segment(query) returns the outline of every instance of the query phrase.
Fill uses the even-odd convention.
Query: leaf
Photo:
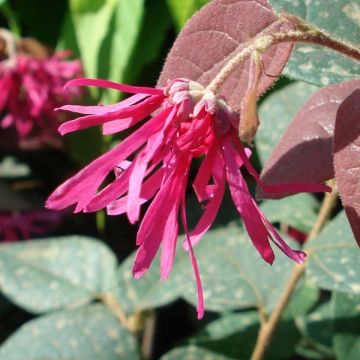
[[[306,273],[309,279],[321,288],[331,290],[360,294],[360,280],[359,275],[360,253],[356,244],[353,240],[353,236],[344,212],[343,212],[327,225],[317,238],[311,241],[306,247],[309,254]]]
[[[334,142],[334,161],[335,175],[343,205],[352,228],[354,235],[360,247],[360,223],[359,219],[360,213],[360,189],[359,185],[360,165],[359,151],[360,149],[360,89],[357,89],[346,98],[339,108],[335,125]]]
[[[110,24],[116,5],[116,0],[69,0],[70,11],[81,54],[86,76],[91,77],[97,77],[99,71],[99,67],[98,63],[99,59],[99,53],[103,42],[108,32]]]
[[[335,330],[334,341],[334,345],[336,356],[338,360],[358,360],[360,357],[360,336],[359,338],[360,330],[360,297],[352,294],[345,294],[337,293],[334,297],[334,307],[335,319],[334,326]]]
[[[220,354],[228,356],[233,359],[238,359],[245,360],[250,359],[256,342],[259,330],[259,317],[256,311],[247,311],[249,312],[233,313],[227,314],[216,320],[211,322],[202,330],[200,334],[188,340],[190,344],[202,347]],[[266,359],[270,360],[287,359],[295,352],[295,347],[299,339],[299,333],[292,321],[281,321],[278,325],[268,349]],[[284,336],[288,340],[284,344]]]
[[[207,233],[195,249],[203,283],[206,310],[224,312],[230,310],[253,307],[261,308],[267,311],[271,311],[277,303],[283,287],[287,280],[292,268],[292,261],[277,252],[278,256],[272,268],[260,258],[247,235],[243,230],[233,224]],[[161,292],[168,294],[179,294],[189,302],[196,305],[196,293],[190,261],[186,253],[177,254],[177,261],[173,266],[172,275],[168,280],[162,283]]]
[[[83,236],[71,236],[73,237],[53,238],[0,246],[0,290],[12,301],[19,306],[32,313],[42,313],[65,307],[72,307],[88,303],[94,299],[99,293],[104,293],[112,287],[116,270],[116,259],[109,249],[102,243]]]
[[[333,137],[336,117],[340,106],[344,99],[356,89],[360,84],[360,80],[353,80],[324,88],[314,94],[299,111],[265,165],[262,175],[263,181],[271,184],[275,183],[306,182],[320,183],[333,177],[334,176],[333,163]],[[259,188],[259,196],[264,197],[265,195]]]
[[[169,54],[158,82],[158,86],[165,86],[169,81],[178,78],[187,78],[198,82],[205,86],[209,84],[229,60],[244,47],[245,43],[260,34],[269,33],[283,29],[288,28],[291,24],[276,24],[277,17],[272,11],[266,0],[237,0],[229,2],[228,0],[214,0],[195,14],[183,29],[174,44]],[[288,59],[292,45],[284,43],[273,47],[263,54],[264,73],[260,80],[258,94],[262,94],[276,79],[281,72]],[[222,85],[220,92],[235,110],[239,110],[244,93],[248,86],[249,58],[236,68],[228,79]]]
[[[118,0],[115,4],[115,8],[108,26],[107,35],[102,44],[98,56],[98,70],[97,77],[104,78],[118,82],[123,82],[126,75],[126,71],[133,52],[135,48],[136,43],[141,27],[143,18],[144,0]],[[117,90],[112,92],[105,92],[104,97],[105,101],[112,102],[118,101],[121,95]]]
[[[284,224],[292,227],[305,233],[309,233],[311,230],[317,218],[317,212],[319,208],[319,203],[312,195],[306,194],[300,194],[294,196],[288,197],[281,200],[273,200],[264,202],[261,206],[261,208],[270,222]]]
[[[198,10],[209,2],[209,0],[166,0],[172,15],[177,28],[179,31],[183,27],[188,19]]]
[[[84,308],[53,313],[28,322],[7,339],[0,349],[0,360],[56,360],[79,359],[93,360],[102,359],[111,360],[126,359],[133,360],[138,359],[137,347],[135,337],[127,331],[107,308],[102,305],[92,305]]]
[[[298,16],[316,27],[324,30],[334,38],[344,40],[357,48],[360,44],[360,23],[359,19],[360,9],[359,3],[355,1],[343,0],[338,0],[332,3],[329,8],[327,1],[307,0],[269,0],[276,10],[281,11],[283,10],[291,14]],[[295,47],[289,62],[285,70],[285,74],[292,78],[307,81],[322,86],[347,80],[351,80],[355,77],[359,77],[360,71],[360,64],[354,60],[332,50],[319,46],[315,46],[308,44],[300,44]]]
[[[172,302],[181,296],[181,293],[175,289],[171,288],[169,292],[163,289],[164,283],[160,281],[160,273],[159,269],[160,263],[158,256],[154,261],[149,271],[141,279],[134,279],[131,271],[134,260],[135,254],[131,254],[121,265],[118,270],[117,281],[117,288],[115,293],[124,312],[131,314],[143,310],[150,309],[162,306]],[[177,262],[178,258],[174,260]]]
[[[135,83],[140,82],[145,85],[149,80],[146,76],[144,79],[144,75],[151,77],[151,82],[153,82],[152,74],[149,75],[149,71],[147,71],[147,67],[151,66],[155,62],[159,61],[159,58],[163,51],[164,44],[169,30],[171,29],[171,21],[169,11],[163,0],[153,0],[144,3],[144,12],[142,24],[136,43],[136,45],[128,62],[127,68],[124,72],[124,81],[127,83]],[[163,60],[160,59],[162,65]]]
[[[172,350],[163,356],[162,355],[161,360],[197,360],[201,359],[212,360],[229,360],[233,358],[220,355],[210,351],[194,346],[184,346]]]
[[[262,163],[264,164],[279,141],[292,120],[308,98],[320,88],[303,82],[295,82],[290,84],[270,95],[262,102],[259,108],[259,116],[261,123],[256,138],[256,149]]]
[[[320,353],[326,354],[328,359],[334,356],[332,348],[333,324],[333,314],[331,302],[327,302],[322,304],[317,307],[308,315],[303,317],[296,322],[304,336],[305,344],[309,346],[310,345],[312,349],[316,350]]]

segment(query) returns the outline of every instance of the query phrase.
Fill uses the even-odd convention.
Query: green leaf
[[[170,10],[174,19],[175,24],[179,32],[189,18],[198,10],[203,6],[208,3],[209,0],[166,0]]]
[[[107,308],[102,305],[94,305],[79,309],[64,311],[44,316],[29,322],[24,325],[4,343],[0,349],[0,360],[62,360],[79,359],[94,360],[101,359],[112,360],[125,359],[134,360],[139,359],[134,336],[127,331]]]
[[[259,117],[261,121],[261,125],[257,134],[256,141],[256,149],[263,165],[269,157],[290,123],[294,118],[297,113],[308,98],[319,89],[317,86],[312,85],[302,82],[296,82],[288,85],[267,97],[261,104],[259,108]]]
[[[201,359],[212,360],[227,360],[232,358],[220,355],[214,352],[209,351],[195,346],[183,346],[170,351],[170,352],[161,357],[161,360],[197,360]]]
[[[102,43],[101,48],[98,54],[98,68],[97,77],[104,78],[118,82],[123,82],[126,75],[126,71],[137,41],[140,31],[143,19],[144,4],[144,0],[117,0],[114,11],[111,19],[106,37]],[[104,102],[113,102],[118,101],[121,95],[118,91],[104,92]]]
[[[250,359],[259,331],[259,315],[253,311],[227,314],[216,320],[208,324],[199,335],[189,340],[192,345],[200,346],[209,350],[229,356],[235,359]],[[278,325],[273,337],[272,341],[267,351],[267,355],[266,359],[288,359],[295,351],[295,347],[301,336],[292,321],[281,321]],[[288,340],[284,344],[284,336]]]
[[[207,233],[194,250],[197,256],[204,288],[205,305],[207,310],[223,312],[229,310],[252,307],[260,307],[267,311],[272,310],[277,303],[281,292],[289,276],[293,265],[291,261],[276,250],[277,258],[273,266],[269,266],[261,259],[248,236],[237,225],[231,225]],[[195,305],[197,300],[192,270],[188,254],[184,254],[183,250],[179,249],[176,261],[169,279],[163,283],[159,290],[168,294],[181,294],[186,300]]]
[[[145,2],[142,26],[133,52],[131,58],[128,62],[128,66],[124,74],[126,83],[140,83],[144,84],[151,83],[158,77],[158,73],[154,74],[151,73],[160,70],[152,69],[153,62],[159,61],[160,56],[161,56],[168,32],[172,25],[168,8],[167,7],[163,0],[150,0],[152,1]],[[148,67],[150,67],[150,72]]]
[[[7,2],[7,0],[0,0],[0,6]]]
[[[306,247],[309,253],[308,263],[306,274],[315,284],[324,289],[360,294],[360,280],[359,275],[360,253],[345,214],[343,212],[329,223],[316,239],[312,240]]]
[[[55,310],[63,307],[76,306],[90,302],[100,293],[107,292],[112,287],[116,274],[116,259],[110,250],[102,243],[90,238],[79,236],[54,238],[0,246],[0,290],[14,303],[32,313],[41,313]]]
[[[307,313],[316,303],[320,297],[320,290],[312,284],[304,280],[302,280],[296,290],[284,312],[283,317],[287,319],[301,316]]]
[[[293,14],[305,20],[316,27],[324,30],[333,37],[341,39],[351,44],[357,48],[360,44],[360,23],[359,19],[360,9],[360,5],[357,1],[339,0],[332,2],[330,7],[328,1],[308,0],[269,0],[276,10],[283,11]],[[323,47],[306,44],[296,46],[296,47],[286,68],[285,74],[295,79],[304,80],[319,85],[327,85],[334,83],[352,79],[359,76],[360,72],[360,63],[332,50],[328,50]]]
[[[171,288],[166,291],[164,288],[164,282],[160,282],[160,273],[159,268],[160,264],[159,257],[155,259],[149,271],[141,278],[136,280],[132,275],[131,271],[135,254],[133,254],[124,261],[119,268],[117,278],[117,288],[115,293],[119,303],[120,303],[124,312],[131,314],[143,310],[150,309],[162,306],[172,302],[181,296],[181,293],[175,289]],[[177,263],[178,259],[175,260]]]
[[[335,316],[334,329],[335,327],[334,344],[335,351],[338,360],[358,360],[360,356],[360,296],[359,295],[336,293],[334,297],[334,312]]]
[[[327,302],[320,305],[309,314],[298,319],[296,323],[304,335],[304,339],[301,348],[310,348],[329,357],[333,357],[332,345],[333,327],[333,316],[332,307],[330,302]]]
[[[261,206],[261,208],[270,222],[284,224],[295,228],[305,233],[309,233],[311,230],[317,218],[317,213],[319,205],[314,196],[307,194],[301,194],[278,200],[265,201]]]
[[[111,20],[115,10],[116,4],[116,0],[69,0],[71,16],[80,50],[86,76],[91,77],[97,77],[99,73],[99,55],[102,44],[109,30]]]

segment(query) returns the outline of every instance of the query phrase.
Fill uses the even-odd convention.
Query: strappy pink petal
[[[165,110],[159,115],[164,123],[163,127],[160,131],[149,138],[146,146],[143,152],[140,153],[136,158],[134,162],[134,169],[130,177],[129,184],[127,211],[129,221],[133,224],[138,221],[140,214],[140,207],[141,205],[140,200],[141,186],[149,163],[156,153],[161,148],[164,143],[164,138],[167,128],[171,123],[177,112],[177,106]]]
[[[91,163],[73,177],[68,180],[60,186],[51,194],[46,203],[46,207],[53,209],[63,209],[73,204],[77,203],[75,211],[78,212],[84,209],[96,193],[96,191],[107,175],[111,171],[115,168],[118,163],[124,160],[140,147],[147,139],[152,134],[160,129],[162,124],[157,116],[145,124],[139,129],[114,148]]]
[[[108,122],[117,121],[123,121],[117,119],[130,119],[131,121],[125,122],[126,126],[121,129],[123,130],[134,125],[149,115],[154,111],[160,106],[161,102],[155,101],[149,98],[138,104],[128,107],[122,108],[114,112],[109,112],[104,114],[96,115],[89,115],[77,118],[77,119],[69,121],[63,124],[59,128],[59,132],[63,135],[72,132],[88,128],[94,126],[104,124]]]
[[[133,274],[135,278],[141,277],[149,268],[156,254],[165,235],[165,230],[167,218],[174,204],[173,200],[174,186],[174,177],[170,177],[160,190],[150,205],[144,217],[139,229],[137,236],[136,244],[140,246],[137,253],[133,267]]]
[[[101,88],[106,88],[116,90],[127,93],[133,93],[135,94],[140,93],[150,95],[163,95],[164,97],[163,89],[155,88],[144,87],[134,86],[114,82],[106,80],[102,80],[86,78],[79,78],[70,81],[65,85],[65,89],[74,86],[93,86]]]
[[[116,104],[110,105],[87,106],[77,105],[65,105],[61,107],[54,109],[56,111],[67,111],[87,115],[102,115],[110,112],[114,112],[127,107],[135,104],[147,98],[150,95],[144,94],[136,94]]]
[[[306,255],[303,251],[297,250],[292,249],[282,238],[273,226],[261,211],[259,208],[259,213],[267,227],[272,236],[272,240],[275,245],[286,255],[297,263],[300,264],[304,263],[306,259]]]
[[[159,189],[161,185],[164,175],[164,170],[165,169],[161,168],[146,180],[143,184],[141,190],[140,201],[141,206],[142,205],[154,197],[156,193]],[[112,202],[108,202],[107,211],[107,215],[119,215],[127,212],[127,207],[128,197],[124,196],[117,200]]]
[[[232,198],[237,209],[242,218],[247,231],[255,247],[266,262],[272,264],[275,258],[275,256],[271,248],[268,238],[268,233],[267,229],[263,223],[247,187],[246,183],[236,163],[230,139],[227,137],[223,143],[223,152],[225,160],[229,186]]]
[[[197,317],[199,320],[203,318],[205,309],[203,291],[203,289],[199,269],[196,259],[194,251],[192,247],[191,242],[188,235],[189,234],[186,215],[185,193],[182,200],[181,208],[181,212],[183,225],[185,232],[186,240],[188,244],[190,257],[191,262],[195,278],[197,290]]]
[[[261,180],[259,175],[256,170],[252,165],[248,158],[242,145],[240,144],[238,139],[234,139],[233,143],[245,166],[248,171],[265,192],[269,194],[296,194],[304,192],[314,193],[321,192],[331,192],[332,190],[330,187],[322,184],[308,183],[294,183],[272,184],[266,184]]]
[[[167,216],[162,243],[162,247],[160,261],[160,277],[162,281],[165,281],[168,277],[171,271],[173,264],[175,256],[178,233],[178,214],[180,201],[177,199],[171,209]]]
[[[208,185],[211,178],[212,173],[214,164],[218,150],[216,146],[212,146],[201,164],[197,174],[193,183],[193,188],[199,202],[202,202],[212,197],[214,188],[212,187],[209,188]]]
[[[226,181],[225,169],[223,164],[217,162],[215,169],[215,174],[216,190],[214,191],[214,195],[208,202],[204,211],[197,224],[195,228],[190,232],[189,237],[190,242],[193,247],[197,244],[210,228],[215,220],[216,216],[218,212],[223,199],[225,189]],[[189,250],[188,239],[186,239],[183,244],[184,249],[187,251]]]

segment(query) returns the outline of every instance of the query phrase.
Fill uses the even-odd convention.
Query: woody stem
[[[208,86],[207,89],[215,93],[217,93],[223,84],[238,66],[242,63],[253,53],[258,53],[262,54],[273,45],[285,42],[300,42],[311,43],[324,46],[339,52],[356,60],[360,61],[360,50],[347,42],[332,37],[323,31],[309,26],[305,24],[305,29],[299,30],[293,30],[264,35],[259,35],[247,43],[242,48],[222,69]]]

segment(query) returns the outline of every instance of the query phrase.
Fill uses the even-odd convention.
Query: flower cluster
[[[71,79],[81,74],[81,66],[79,61],[66,61],[67,53],[61,52],[50,55],[44,51],[35,55],[15,50],[7,54],[0,63],[0,109],[1,115],[0,124],[2,128],[15,127],[20,141],[34,136],[41,142],[48,142],[54,135],[59,124],[59,115],[53,112],[53,109],[67,103],[80,94],[79,89],[74,89],[64,95],[63,88],[64,84]],[[8,38],[6,43],[9,48],[12,39],[7,31],[6,33]],[[0,34],[4,37],[4,29]]]
[[[141,205],[151,201],[141,222],[136,241],[139,247],[133,268],[134,277],[139,278],[148,270],[161,245],[161,278],[165,280],[169,276],[175,256],[179,227],[178,220],[180,216],[186,234],[183,248],[189,251],[198,289],[198,318],[202,317],[204,310],[202,287],[193,248],[212,225],[221,204],[226,186],[228,186],[235,206],[239,213],[254,245],[264,260],[269,263],[274,262],[274,253],[270,245],[271,241],[296,263],[303,263],[305,253],[290,248],[263,214],[252,197],[241,171],[243,166],[268,193],[280,192],[295,193],[304,191],[315,192],[327,190],[325,186],[318,184],[293,184],[265,185],[249,161],[251,151],[243,147],[238,137],[239,117],[229,106],[224,98],[205,89],[198,83],[184,79],[173,80],[166,88],[152,88],[136,87],[100,80],[78,79],[70,82],[68,86],[92,86],[105,87],[135,94],[122,102],[108,106],[65,106],[60,109],[85,115],[61,125],[59,131],[63,134],[102,124],[103,134],[114,134],[133,127],[148,118],[140,127],[118,145],[94,161],[55,190],[47,202],[47,208],[60,209],[76,204],[75,212],[91,212],[106,208],[109,215],[116,215],[126,213],[131,223],[139,221]],[[187,225],[185,196],[191,163],[196,157],[203,160],[192,185],[195,193],[204,210],[195,228],[190,230]],[[100,189],[101,185],[111,172],[116,172],[113,181]]]

